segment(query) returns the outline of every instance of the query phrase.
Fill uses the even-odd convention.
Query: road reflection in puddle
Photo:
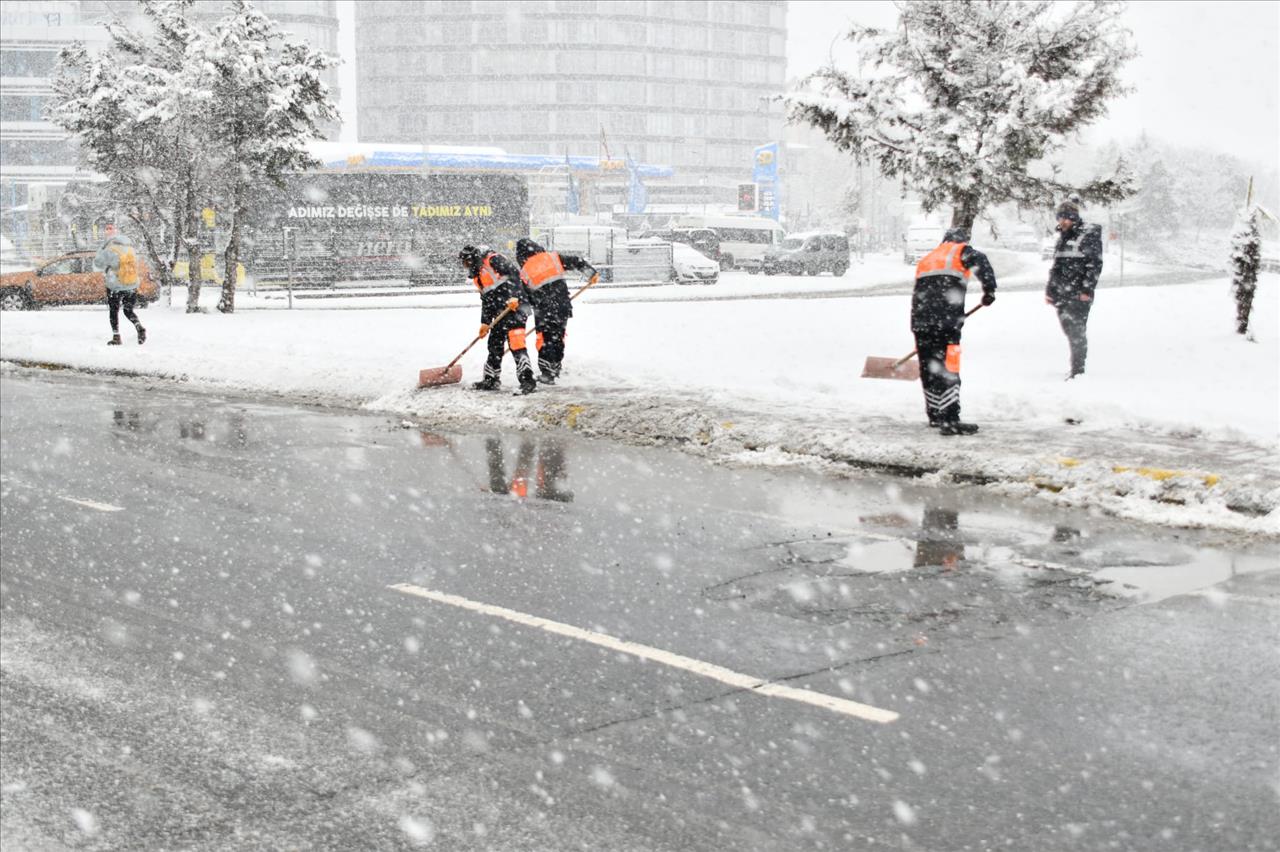
[[[557,436],[521,437],[517,442],[512,466],[507,463],[507,441],[500,437],[485,437],[483,444],[488,486],[488,490],[495,494],[506,495],[522,500],[529,498],[571,504],[575,498],[574,492],[568,488],[569,471],[565,441]],[[454,444],[458,440],[424,429],[418,431],[418,440],[422,447],[430,449],[441,448],[458,460],[463,467],[470,468],[459,457]]]

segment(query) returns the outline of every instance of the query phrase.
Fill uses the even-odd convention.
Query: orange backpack
[[[137,255],[133,248],[114,244],[111,249],[119,257],[119,264],[116,274],[117,280],[124,285],[135,285],[139,283],[139,275]]]

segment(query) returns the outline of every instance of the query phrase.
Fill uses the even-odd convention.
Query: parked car
[[[718,262],[707,257],[690,246],[681,242],[672,242],[673,265],[677,283],[686,284],[716,284],[721,267]]]
[[[28,310],[50,305],[106,303],[104,273],[92,270],[95,251],[86,250],[68,253],[30,269],[0,275],[0,310]],[[140,282],[138,304],[144,306],[158,299],[158,289],[144,261],[139,257]]]
[[[850,249],[847,237],[843,233],[810,233],[787,235],[779,247],[768,250],[764,256],[761,269],[765,274],[815,275],[828,270],[836,277],[846,274],[850,261]]]

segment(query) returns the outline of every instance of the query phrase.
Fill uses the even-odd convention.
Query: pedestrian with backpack
[[[141,280],[141,263],[134,245],[128,237],[117,233],[114,226],[107,225],[107,239],[94,258],[93,265],[94,270],[103,272],[104,276],[112,336],[107,345],[121,345],[119,330],[119,313],[123,308],[124,316],[135,326],[139,345],[145,343],[146,333],[135,312],[139,287]]]

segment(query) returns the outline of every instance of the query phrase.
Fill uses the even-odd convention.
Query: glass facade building
[[[133,24],[141,17],[136,0],[5,0],[0,5],[0,208],[8,210],[47,203],[67,181],[88,177],[77,169],[77,148],[61,129],[44,118],[44,109],[52,95],[51,79],[60,49],[75,41],[84,42],[91,50],[101,47],[107,39],[100,22],[114,17]],[[311,43],[316,48],[336,55],[338,22],[334,0],[259,0],[257,7],[277,21],[284,30]],[[200,0],[195,7],[196,15],[206,22],[221,15],[226,7],[222,0]],[[336,102],[339,98],[336,69],[326,73]],[[337,125],[326,129],[336,137]]]
[[[356,4],[357,125],[360,141],[444,145],[496,146],[513,153],[605,155],[621,160],[627,152],[637,161],[674,166],[677,178],[650,190],[650,201],[733,201],[736,184],[750,179],[753,148],[781,137],[783,111],[769,96],[783,91],[785,76],[786,4],[783,0],[524,0],[515,4],[488,0],[383,0]]]

